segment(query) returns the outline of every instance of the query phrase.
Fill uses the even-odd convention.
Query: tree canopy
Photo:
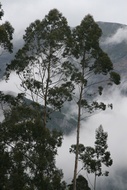
[[[13,49],[13,45],[11,41],[12,41],[13,37],[13,35],[14,29],[8,21],[6,21],[6,22],[0,25],[0,48],[1,46],[0,54],[1,54],[3,50],[9,51],[11,53]],[[1,3],[0,4],[0,21],[4,15],[4,11],[3,11]]]
[[[30,108],[30,106],[24,102],[20,94],[16,99],[10,95],[6,95],[1,94],[0,99],[3,104],[8,103],[8,109],[3,109],[5,118],[0,124],[0,155],[1,153],[0,162],[1,163],[0,170],[0,188],[4,190],[8,189],[21,190],[31,189],[50,190],[62,190],[65,188],[65,184],[62,180],[63,175],[62,171],[56,168],[55,163],[55,157],[57,153],[57,148],[61,146],[62,140],[62,134],[56,131],[51,131],[48,129],[43,127],[43,123],[34,106]]]
[[[44,106],[44,124],[46,127],[47,114],[48,116],[47,110],[50,106],[54,110],[60,110],[65,101],[71,101],[71,93],[73,89],[73,85],[67,79],[64,72],[64,68],[62,66],[65,61],[63,58],[63,53],[65,57],[65,51],[68,37],[70,34],[70,28],[67,24],[67,21],[57,9],[52,9],[46,17],[41,21],[37,20],[28,27],[24,36],[24,41],[25,43],[22,49],[19,50],[15,56],[15,59],[8,65],[7,70],[7,77],[13,69],[19,76],[21,80],[21,85],[24,89],[27,94],[29,93],[33,101],[40,103]]]
[[[98,95],[102,95],[105,84],[115,83],[116,85],[120,84],[120,75],[113,70],[113,64],[108,56],[101,48],[99,42],[102,32],[101,30],[91,15],[87,14],[81,22],[79,26],[75,27],[72,31],[72,42],[70,46],[70,52],[72,59],[68,68],[68,64],[65,64],[65,68],[71,70],[70,75],[70,79],[74,85],[75,89],[75,95],[73,99],[75,104],[77,107],[77,114],[76,116],[77,120],[77,124],[76,147],[75,161],[74,172],[74,190],[76,190],[76,180],[78,164],[79,141],[80,134],[81,120],[85,117],[97,110],[106,110],[106,103],[98,101]]]
[[[24,37],[24,46],[16,53],[15,57],[7,67],[6,71],[6,75],[8,79],[12,71],[15,71],[21,80],[21,86],[25,95],[30,96],[30,98],[35,104],[23,107],[24,105],[22,101],[19,105],[19,95],[16,100],[11,102],[15,103],[8,112],[4,111],[5,118],[1,125],[1,133],[3,134],[1,142],[2,144],[3,158],[6,154],[11,161],[11,163],[9,162],[6,170],[11,175],[4,175],[8,181],[15,175],[18,170],[22,172],[19,180],[17,175],[17,181],[23,179],[22,190],[23,188],[52,189],[57,189],[64,188],[64,184],[61,181],[62,173],[55,167],[55,156],[57,152],[57,147],[61,140],[61,135],[48,130],[47,127],[47,123],[49,119],[50,113],[61,109],[67,101],[71,102],[75,105],[77,126],[75,161],[73,183],[73,190],[76,190],[76,185],[77,171],[80,147],[79,139],[80,135],[81,120],[86,116],[86,111],[90,114],[97,110],[105,110],[107,105],[103,102],[98,102],[97,95],[101,95],[105,84],[110,84],[115,83],[117,86],[120,82],[120,75],[113,70],[113,65],[109,57],[101,48],[99,44],[99,40],[102,34],[101,30],[90,14],[86,15],[79,25],[72,29],[68,25],[66,18],[56,9],[51,9],[43,20],[37,20],[31,24],[26,28]],[[1,38],[1,47],[11,52],[12,50],[12,45],[10,41],[12,38],[13,29],[8,22],[0,26]],[[5,101],[12,100],[7,96],[1,95]],[[41,104],[44,109],[39,109]],[[3,16],[3,11],[1,11],[0,15]],[[57,181],[59,186],[55,186]]]
[[[101,124],[97,129],[96,131],[95,138],[96,139],[94,145],[96,146],[92,147],[88,146],[86,148],[83,144],[79,144],[79,160],[83,163],[83,167],[82,169],[86,170],[89,174],[93,173],[94,175],[94,186],[93,184],[94,190],[96,189],[96,178],[100,176],[108,176],[109,172],[108,171],[104,171],[104,166],[109,167],[113,164],[113,160],[111,158],[110,152],[107,150],[108,148],[107,142],[108,134],[106,131],[105,133]],[[71,152],[76,153],[76,145],[72,145],[70,151]]]

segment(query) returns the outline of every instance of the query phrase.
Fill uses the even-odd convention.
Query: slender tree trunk
[[[95,172],[94,185],[94,190],[96,190],[96,176],[97,178],[96,172]]]
[[[75,161],[74,171],[73,184],[73,190],[76,190],[76,180],[78,167],[78,163],[79,149],[79,142],[80,132],[80,128],[81,114],[81,104],[83,89],[83,84],[81,84],[80,97],[79,96],[78,109],[78,116],[77,131],[76,142],[76,146]]]
[[[46,129],[47,115],[47,103],[48,91],[50,78],[50,74],[51,60],[52,52],[50,48],[49,64],[48,62],[47,74],[46,87],[46,89],[44,97],[44,126]]]
[[[44,128],[46,128],[46,124],[47,116],[47,107],[46,100],[47,102],[46,98],[46,94],[45,96],[45,100],[43,101],[45,101],[44,108],[43,118]]]
[[[74,171],[73,186],[73,190],[76,190],[76,181],[78,166],[79,149],[79,143],[80,133],[81,113],[82,106],[81,103],[83,95],[84,84],[82,80],[81,81],[80,92],[78,104],[78,116],[77,131],[76,146],[75,162]],[[82,75],[84,78],[85,66],[85,50],[84,52],[83,59],[82,71]]]

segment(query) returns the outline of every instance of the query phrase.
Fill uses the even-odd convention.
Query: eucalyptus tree
[[[36,105],[25,100],[23,94],[19,94],[16,98],[9,95],[5,95],[2,93],[0,93],[0,101],[2,105],[6,104],[9,107],[5,108],[3,105],[4,117],[5,116],[4,120],[0,124],[0,166],[0,189],[7,190],[7,189],[20,190],[36,190],[34,189],[43,190],[65,190],[65,182],[62,181],[63,174],[61,170],[56,167],[55,162],[55,157],[57,153],[57,148],[61,146],[62,140],[62,134],[56,131],[51,131],[47,128],[43,128],[43,123],[38,112],[36,111],[35,107]],[[29,102],[31,105],[29,107]]]
[[[24,37],[24,44],[23,48],[19,50],[15,56],[15,58],[7,68],[7,76],[12,70],[16,72],[21,80],[21,85],[24,89],[26,93],[30,95],[33,101],[37,102],[43,105],[43,115],[44,127],[46,126],[47,114],[52,110],[59,110],[63,104],[67,100],[71,100],[71,91],[73,90],[73,86],[67,79],[64,73],[64,70],[62,66],[65,61],[66,61],[67,51],[65,52],[66,47],[68,42],[68,39],[71,33],[70,28],[67,23],[66,19],[62,15],[57,9],[52,9],[45,17],[42,21],[38,20],[30,24],[30,26],[26,29]]]
[[[13,38],[13,34],[14,30],[10,23],[7,21],[4,23],[0,24],[0,54],[2,54],[4,50],[9,52],[12,53],[13,46],[12,42],[11,42]],[[3,11],[1,3],[0,4],[0,20],[2,20],[2,18],[4,15],[4,11]]]
[[[0,161],[3,165],[0,165],[0,174],[1,178],[0,185],[1,189],[44,189],[51,190],[56,189],[61,190],[65,189],[65,183],[61,181],[62,179],[62,171],[56,168],[55,163],[55,157],[57,153],[57,147],[61,146],[62,136],[61,134],[55,131],[50,131],[46,128],[47,112],[52,110],[47,108],[60,109],[65,100],[71,100],[71,96],[70,93],[73,87],[66,79],[62,71],[62,64],[64,60],[62,57],[63,52],[66,45],[67,35],[69,35],[70,31],[65,18],[55,9],[50,11],[48,15],[41,21],[37,20],[28,27],[24,36],[24,40],[25,42],[23,48],[18,51],[15,57],[15,59],[7,68],[7,75],[11,70],[15,70],[21,79],[21,85],[25,90],[26,93],[31,93],[32,100],[37,103],[26,105],[22,99],[23,93],[14,98],[9,95],[0,94],[0,102],[3,109],[5,119],[0,124],[0,150],[1,156]],[[3,43],[4,38],[1,38],[1,46],[5,49],[12,50],[11,43]],[[11,39],[10,31],[8,25],[3,25],[7,27],[7,35],[5,39]],[[43,104],[43,108],[42,110],[38,102]],[[4,109],[4,105],[8,105],[8,110]]]
[[[107,176],[109,175],[109,171],[104,171],[104,167],[103,166],[109,167],[113,164],[113,160],[112,160],[110,152],[107,150],[108,148],[107,142],[108,134],[106,131],[105,133],[101,124],[97,129],[95,135],[95,140],[94,147],[87,146],[86,148],[83,144],[80,144],[79,147],[79,159],[83,164],[83,165],[82,169],[86,170],[88,173],[89,174],[93,173],[94,175],[94,180],[93,189],[96,190],[96,187],[97,177],[103,176]],[[75,153],[76,147],[76,145],[72,145],[70,151],[71,152]]]
[[[102,33],[100,29],[93,19],[91,15],[87,15],[82,21],[80,25],[75,28],[71,31],[67,24],[66,20],[58,10],[52,9],[46,17],[41,21],[37,20],[28,27],[24,36],[24,47],[18,51],[15,58],[7,68],[7,75],[8,77],[11,71],[16,71],[21,80],[21,85],[27,93],[30,93],[33,100],[43,104],[43,126],[46,127],[47,115],[51,111],[55,109],[60,109],[66,100],[72,100],[72,93],[75,87],[75,96],[73,96],[77,107],[77,124],[76,147],[76,152],[74,174],[74,190],[76,190],[76,180],[78,163],[79,143],[80,129],[81,121],[84,116],[82,114],[84,110],[90,113],[98,109],[106,110],[106,105],[102,102],[98,103],[95,99],[96,88],[99,94],[102,94],[103,88],[103,82],[119,84],[120,82],[120,76],[113,71],[113,65],[107,54],[103,52],[99,45],[99,39]],[[96,76],[100,76],[99,81],[98,81]]]
[[[81,120],[87,115],[87,111],[90,114],[99,109],[103,110],[107,109],[105,103],[97,101],[97,93],[101,95],[103,91],[103,87],[107,84],[115,83],[117,86],[120,82],[120,75],[113,70],[113,65],[110,59],[106,53],[100,48],[99,44],[99,40],[102,34],[101,30],[91,15],[87,15],[81,22],[81,24],[72,30],[72,40],[70,44],[70,52],[72,60],[70,64],[66,63],[64,64],[65,70],[70,68],[70,80],[74,83],[75,89],[75,96],[73,96],[74,101],[75,100],[77,108],[74,110],[77,110],[77,126],[76,145],[75,164],[74,169],[74,173],[73,182],[74,186],[73,190],[76,190],[76,180],[78,164],[79,143],[80,133]],[[108,105],[111,106],[113,105]]]

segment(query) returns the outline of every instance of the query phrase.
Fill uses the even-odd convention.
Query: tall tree
[[[102,176],[108,176],[109,172],[107,171],[102,171],[104,170],[103,166],[105,165],[107,167],[111,166],[113,162],[112,158],[111,160],[110,152],[108,151],[107,150],[108,147],[107,142],[108,135],[106,131],[105,133],[101,124],[96,131],[95,138],[96,139],[94,144],[96,145],[93,147],[86,147],[82,144],[79,145],[79,159],[83,164],[83,168],[81,169],[85,169],[88,173],[93,173],[94,175],[94,182],[93,186],[94,190],[96,190],[96,187],[97,177]],[[75,145],[72,145],[70,151],[71,152],[75,153],[76,147]]]
[[[10,23],[7,21],[6,22],[0,25],[0,49],[1,47],[0,52],[1,55],[4,50],[11,52],[9,53],[12,53],[13,46],[12,42],[11,42],[13,38],[13,34],[14,30]],[[4,11],[3,11],[1,3],[0,4],[0,21],[4,15]]]
[[[45,128],[46,126],[47,116],[52,109],[60,109],[66,100],[72,100],[72,92],[75,86],[75,100],[77,108],[77,125],[76,148],[76,152],[74,174],[74,190],[76,190],[76,179],[78,163],[79,141],[81,120],[84,116],[82,114],[84,109],[91,113],[95,110],[99,109],[106,110],[106,105],[102,102],[93,101],[93,98],[88,98],[95,94],[97,88],[98,93],[102,95],[103,85],[103,81],[112,82],[119,84],[120,82],[120,75],[114,72],[112,63],[107,54],[103,52],[99,45],[99,39],[102,33],[100,29],[93,19],[91,15],[87,15],[82,21],[81,24],[71,31],[67,24],[66,20],[58,10],[54,9],[49,12],[49,14],[41,21],[37,20],[28,27],[24,36],[25,46],[16,54],[15,59],[7,68],[7,75],[9,75],[12,70],[16,71],[22,81],[21,85],[26,91],[28,94],[30,91],[32,99],[35,101],[41,102],[44,106],[43,113],[43,123]],[[97,77],[95,77],[100,75],[102,80],[97,81]]]
[[[70,72],[70,79],[74,84],[76,90],[75,92],[75,96],[74,98],[76,103],[77,109],[77,124],[76,147],[75,161],[74,172],[73,183],[74,185],[73,190],[76,190],[76,180],[78,164],[79,144],[80,131],[81,121],[86,115],[82,114],[87,111],[89,112],[87,113],[91,113],[99,109],[105,110],[106,109],[106,105],[102,102],[100,102],[96,101],[96,97],[97,93],[101,95],[103,90],[103,86],[106,82],[111,84],[112,83],[119,84],[120,82],[120,78],[119,74],[115,73],[113,70],[113,65],[110,59],[106,53],[100,48],[99,44],[99,40],[102,34],[101,30],[91,15],[88,15],[82,20],[80,25],[73,29],[72,33],[72,37],[71,50],[70,54],[73,55],[70,57],[74,60],[69,64]],[[65,70],[68,69],[68,64],[65,63],[64,66],[65,66]],[[98,79],[99,76],[99,81]]]
[[[66,58],[63,58],[63,53],[65,56],[65,48],[67,44],[67,40],[71,33],[66,20],[58,10],[53,9],[45,17],[42,21],[38,20],[31,24],[26,30],[26,34],[24,35],[24,39],[25,43],[23,48],[18,51],[15,58],[7,68],[7,75],[13,70],[15,70],[19,76],[21,80],[21,85],[25,90],[27,94],[29,93],[33,101],[43,104],[44,111],[43,116],[44,127],[46,126],[47,116],[51,110],[50,108],[59,110],[63,104],[67,100],[71,100],[71,92],[73,89],[73,85],[68,81],[64,74],[64,69],[61,67],[66,60]]]
[[[12,119],[10,120],[13,132],[10,135],[14,133],[20,136],[15,136],[16,140],[13,138],[16,142],[14,148],[11,149],[12,155],[11,159],[17,164],[15,170],[11,170],[12,178],[15,171],[21,171],[21,178],[19,176],[19,181],[23,176],[24,185],[23,183],[22,188],[28,186],[32,189],[32,188],[52,190],[53,189],[63,189],[65,185],[60,183],[62,175],[62,172],[55,168],[55,160],[56,150],[60,137],[57,133],[50,133],[46,127],[47,122],[49,113],[54,110],[58,110],[62,107],[63,103],[67,100],[71,100],[71,92],[73,89],[73,85],[68,81],[64,72],[63,64],[66,60],[67,50],[65,53],[66,45],[69,37],[71,33],[66,20],[58,10],[52,9],[46,17],[41,21],[37,20],[28,27],[24,36],[24,44],[23,48],[19,50],[15,56],[15,58],[7,68],[7,76],[9,77],[10,72],[14,70],[18,75],[21,80],[21,85],[24,89],[26,94],[29,94],[34,102],[39,103],[43,105],[42,110],[38,104],[34,104],[34,108],[36,111],[37,117],[38,119],[34,121],[34,117],[30,110],[22,111],[23,107],[19,107],[19,112],[15,112],[12,118],[21,112],[18,122]],[[26,162],[28,170],[32,176],[28,176],[28,173],[24,170],[26,165],[24,166]],[[20,155],[18,160],[14,160],[15,158],[15,152]],[[33,187],[27,183],[34,184]],[[20,131],[15,133],[15,129]],[[22,118],[22,113],[23,115],[26,118]],[[24,119],[26,123],[24,125]],[[12,168],[13,166],[13,162],[12,160]],[[18,123],[19,129],[17,126]],[[27,113],[27,117],[25,116]],[[29,142],[27,145],[27,141]]]

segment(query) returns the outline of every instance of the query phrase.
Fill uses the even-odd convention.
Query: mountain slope
[[[98,22],[99,27],[103,30],[102,31],[103,34],[100,41],[101,46],[104,51],[108,54],[112,61],[114,65],[114,69],[120,73],[122,77],[125,77],[127,72],[127,26],[125,25],[114,23],[102,22]]]

